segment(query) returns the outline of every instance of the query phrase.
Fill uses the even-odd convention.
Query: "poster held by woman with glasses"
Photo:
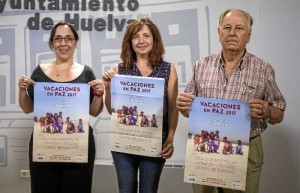
[[[118,179],[119,191],[121,193],[132,193],[137,192],[138,188],[140,193],[156,193],[158,189],[160,177],[166,159],[171,158],[174,151],[173,141],[178,119],[178,112],[175,106],[175,101],[178,90],[178,85],[177,74],[174,65],[163,60],[164,49],[162,39],[158,28],[150,19],[147,18],[143,19],[137,19],[128,25],[122,42],[121,57],[122,62],[115,65],[112,70],[106,71],[102,76],[105,86],[105,103],[107,110],[110,114],[112,113],[111,100],[111,78],[116,74],[132,76],[163,78],[165,79],[164,87],[163,110],[162,145],[162,149],[160,153],[161,157],[151,157],[112,151],[112,155],[115,166]]]
[[[27,114],[33,112],[34,108],[34,86],[36,82],[61,83],[87,83],[90,87],[89,110],[89,114],[95,117],[99,115],[103,108],[103,101],[102,97],[104,90],[103,81],[96,78],[92,70],[89,66],[80,64],[74,61],[74,52],[76,48],[79,37],[75,29],[71,24],[64,22],[58,22],[53,28],[50,34],[49,42],[49,46],[55,55],[54,62],[39,64],[33,71],[30,77],[25,75],[21,76],[18,81],[19,91],[19,103],[22,110]],[[31,137],[29,145],[29,164],[31,179],[31,193],[68,193],[81,192],[90,193],[92,185],[92,178],[95,155],[95,144],[92,126],[89,126],[88,140],[86,142],[88,146],[88,163],[71,163],[49,162],[37,162],[33,161],[33,145],[34,147],[33,134]],[[66,124],[66,122],[61,122],[61,117],[59,123]]]

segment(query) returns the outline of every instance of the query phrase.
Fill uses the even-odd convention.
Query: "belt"
[[[257,135],[253,137],[250,137],[250,140],[252,140],[258,137],[259,136],[261,135]]]

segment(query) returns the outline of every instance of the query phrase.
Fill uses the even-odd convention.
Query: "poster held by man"
[[[184,182],[213,186],[222,187],[239,190],[245,190],[247,168],[248,152],[249,148],[250,122],[249,109],[248,104],[244,101],[220,99],[195,97],[191,107],[189,119],[188,136],[186,151],[186,156],[184,178]]]

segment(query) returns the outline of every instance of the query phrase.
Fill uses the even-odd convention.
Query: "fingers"
[[[176,106],[178,110],[188,110],[190,107],[193,100],[195,96],[191,94],[187,93],[182,93],[178,94],[178,95],[176,99]]]
[[[30,85],[34,85],[35,83],[32,79],[26,76],[21,76],[18,82],[18,84],[19,88],[24,89],[25,89]]]
[[[249,113],[251,117],[256,118],[262,119],[263,118],[267,116],[268,115],[264,115],[268,112],[269,105],[268,102],[263,100],[257,99],[253,99],[249,101],[249,103],[250,113]]]
[[[105,74],[102,75],[102,79],[104,80],[98,79],[94,80],[90,82],[89,81],[89,85],[93,88],[97,95],[100,94],[104,93],[105,87],[106,86],[108,86],[108,82],[110,82],[112,77],[116,74],[115,73],[113,70],[109,70],[103,73]]]
[[[173,144],[169,143],[163,150],[161,153],[161,154],[164,159],[168,159],[171,158],[174,152],[174,148]]]
[[[96,93],[96,94],[100,94],[104,93],[104,88],[103,81],[100,79],[96,79],[88,83],[94,90]]]
[[[253,108],[255,109],[250,109],[250,116],[254,118],[259,118],[260,119],[264,117],[263,114],[264,116],[264,111],[261,109]]]
[[[115,74],[116,73],[112,70],[109,70],[103,73],[105,74],[102,75],[102,79],[105,81],[110,81],[110,80]]]

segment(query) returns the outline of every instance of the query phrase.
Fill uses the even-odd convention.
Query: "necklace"
[[[57,77],[59,77],[59,74],[57,70],[56,64],[55,63],[56,76]]]
[[[57,65],[58,65],[56,61],[54,64],[54,65],[56,73],[56,77],[59,77],[60,75],[57,69]],[[72,64],[67,66],[66,68],[61,70],[61,73],[66,70],[71,66],[74,64],[72,62]]]

